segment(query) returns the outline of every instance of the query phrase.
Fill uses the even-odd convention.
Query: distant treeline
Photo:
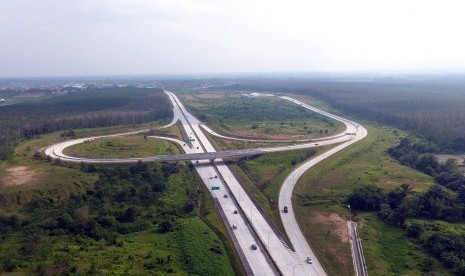
[[[334,107],[350,114],[355,114],[362,117],[373,119],[379,122],[393,125],[416,132],[439,146],[441,151],[465,151],[465,78],[434,78],[413,81],[401,79],[381,79],[370,81],[347,81],[290,79],[286,80],[244,80],[222,89],[239,90],[272,91],[277,92],[305,94],[326,100]]]
[[[0,107],[0,160],[6,159],[12,152],[13,147],[17,141],[38,135],[66,129],[102,127],[124,124],[135,124],[172,117],[172,107],[167,97],[163,94],[163,90],[155,88],[146,89],[130,87],[114,88],[96,89],[56,96],[45,96],[38,100],[22,102],[17,104]]]

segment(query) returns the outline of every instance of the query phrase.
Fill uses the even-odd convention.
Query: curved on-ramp
[[[292,258],[298,257],[302,261],[309,257],[313,259],[310,275],[326,275],[326,272],[307,242],[297,222],[292,204],[292,193],[297,181],[302,174],[314,165],[339,151],[364,138],[367,134],[366,128],[354,122],[327,112],[318,109],[301,102],[295,99],[285,96],[281,96],[282,100],[287,100],[310,110],[321,114],[343,123],[346,127],[345,131],[341,133],[330,137],[315,139],[303,144],[295,144],[286,146],[265,148],[249,149],[253,151],[268,152],[284,151],[314,147],[332,144],[340,144],[330,150],[308,161],[297,168],[286,178],[280,190],[278,203],[280,210],[283,210],[284,206],[288,206],[288,214],[281,213],[281,218],[287,234],[295,250]],[[140,131],[78,139],[64,142],[54,145],[46,149],[45,154],[54,158],[58,158],[66,161],[75,162],[104,163],[125,163],[143,161],[157,161],[156,157],[113,159],[93,159],[68,156],[62,152],[67,147],[88,141],[105,137],[112,137],[139,133],[147,130]],[[216,133],[214,131],[203,125],[197,119],[187,112],[177,98],[172,94],[168,92],[174,107],[173,110],[174,115],[173,119],[166,127],[173,125],[180,119],[184,125],[189,124],[190,128],[199,135],[205,136],[200,131],[200,126],[211,134],[226,139],[262,142],[264,140],[244,139],[224,136]],[[202,151],[196,151],[181,141],[176,139],[165,137],[156,136],[152,137],[169,140],[180,145],[187,154],[184,155],[193,157],[191,159],[187,158],[182,160],[198,160]],[[309,268],[304,268],[300,262],[297,271],[280,271],[285,275],[292,275],[297,272],[297,275],[309,275],[303,272]],[[213,148],[208,150],[208,154],[217,154],[214,158],[224,158],[224,152],[214,152]],[[273,256],[279,256],[278,252],[269,252]],[[289,267],[288,264],[280,260],[284,267]],[[268,244],[270,237],[270,232],[267,232]],[[222,165],[217,167],[226,170]],[[204,136],[202,140],[207,140]],[[284,142],[281,140],[275,142]],[[175,107],[179,104],[179,108]]]

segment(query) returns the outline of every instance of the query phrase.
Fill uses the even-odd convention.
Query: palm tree
[[[399,186],[399,189],[401,193],[403,196],[404,197],[405,197],[410,194],[412,193],[413,187],[409,184],[404,183]]]

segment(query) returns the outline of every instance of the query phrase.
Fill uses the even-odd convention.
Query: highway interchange
[[[142,161],[173,161],[190,160],[201,178],[210,191],[233,240],[242,262],[248,275],[326,275],[326,272],[306,240],[297,222],[292,203],[292,192],[297,181],[304,172],[319,162],[367,136],[367,132],[364,127],[354,122],[315,108],[290,97],[280,96],[280,98],[343,123],[347,127],[344,132],[334,136],[320,139],[293,141],[302,143],[277,147],[261,148],[242,150],[217,152],[201,129],[204,129],[212,135],[227,139],[258,141],[246,139],[222,136],[204,125],[190,113],[186,109],[174,93],[165,91],[172,103],[174,116],[172,122],[165,127],[173,125],[180,120],[184,133],[194,139],[190,144],[176,139],[156,136],[152,138],[166,139],[178,144],[184,150],[185,154],[138,158],[110,159],[101,158],[93,159],[68,156],[62,152],[67,147],[99,138],[134,134],[142,131],[71,140],[54,145],[45,150],[45,154],[51,157],[71,162],[102,163],[126,163]],[[262,154],[268,152],[275,152],[323,146],[337,144],[334,148],[306,162],[298,167],[287,177],[282,186],[279,195],[279,209],[283,210],[284,206],[288,206],[288,213],[280,212],[282,221],[292,246],[288,245],[279,232],[275,231],[266,216],[256,205],[233,174],[220,158],[237,157]],[[312,259],[311,265],[307,257]]]

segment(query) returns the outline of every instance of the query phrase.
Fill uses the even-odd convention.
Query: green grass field
[[[19,241],[20,237],[12,237],[0,243],[0,255],[14,257],[18,254],[29,254],[31,260],[15,270],[15,275],[29,275],[34,272],[42,272],[48,275],[61,274],[67,271],[75,275],[103,274],[126,275],[229,275],[234,275],[228,256],[221,241],[209,227],[201,219],[193,217],[178,220],[178,230],[167,233],[159,233],[155,227],[139,232],[118,236],[117,245],[110,246],[101,241],[96,241],[86,238],[77,238],[70,236],[47,236],[35,234],[34,248],[28,249],[33,252],[24,253]]]
[[[452,275],[441,263],[437,261],[423,251],[421,245],[416,244],[406,237],[402,229],[387,224],[383,222],[373,213],[362,213],[357,216],[359,223],[360,236],[362,239],[368,273],[372,275]],[[430,261],[432,264],[429,272],[424,270],[424,264]]]
[[[242,269],[231,241],[215,208],[211,206],[206,208],[210,199],[205,195],[204,204],[200,204],[192,213],[187,213],[184,208],[188,190],[195,190],[201,184],[188,169],[169,175],[166,188],[160,200],[162,206],[154,205],[140,212],[145,217],[152,216],[154,221],[158,220],[157,214],[165,213],[177,216],[175,231],[167,233],[160,233],[156,225],[142,231],[118,236],[116,244],[110,245],[102,240],[97,241],[89,238],[69,235],[44,235],[42,231],[34,231],[29,240],[25,240],[23,235],[15,234],[0,242],[0,275],[5,264],[12,262],[17,266],[12,275],[23,275],[40,274],[51,275],[62,274],[85,275],[104,275],[108,274],[123,275],[233,275],[239,273]],[[47,198],[56,202],[67,200],[71,193],[80,194],[92,187],[98,178],[98,173],[87,173],[80,170],[80,165],[52,162],[34,159],[33,154],[47,146],[65,140],[58,132],[20,143],[16,148],[13,156],[8,160],[0,163],[0,216],[16,215],[22,219],[35,219],[30,214],[24,211],[25,206],[34,197]],[[36,174],[27,184],[20,186],[7,186],[3,183],[4,177],[9,175],[9,168],[24,167]],[[115,127],[102,129],[75,131],[78,137],[113,133],[134,129],[131,127]],[[135,144],[145,140],[142,136],[132,136],[125,142]],[[23,247],[25,243],[35,245],[25,252]],[[158,141],[149,137],[147,143]],[[166,131],[172,133],[175,126]],[[23,262],[26,254],[27,262]]]
[[[160,155],[178,154],[180,151],[175,144],[165,140],[152,138],[141,135],[133,135],[129,136],[109,137],[86,142],[69,147],[64,150],[64,153],[73,156],[95,158],[99,157],[112,158],[146,157]]]
[[[179,95],[182,100],[191,111],[200,119],[205,122],[216,131],[223,134],[241,137],[284,139],[298,139],[322,137],[336,134],[343,130],[343,125],[337,122],[320,115],[304,109],[296,105],[275,97],[269,97],[251,98],[241,97],[239,93],[184,93]]]
[[[295,190],[294,205],[299,223],[311,245],[330,274],[337,275],[353,275],[353,270],[348,240],[344,238],[346,228],[343,223],[352,217],[346,208],[345,201],[349,193],[356,187],[366,184],[374,184],[388,190],[394,189],[404,182],[413,186],[415,191],[425,191],[433,182],[432,178],[405,166],[401,165],[387,154],[386,150],[397,143],[405,134],[392,128],[363,123],[368,130],[369,134],[365,139],[323,161],[305,173],[299,180]],[[380,251],[372,250],[367,257],[367,262],[384,263],[394,262],[395,255],[387,255]],[[383,269],[376,266],[369,266],[369,275],[400,275],[383,265]],[[379,225],[364,222],[361,230],[367,232],[374,231]],[[408,254],[423,254],[418,247],[407,247]],[[416,266],[405,269],[405,273],[422,274]],[[398,235],[402,236],[401,230],[392,228]],[[362,242],[364,246],[367,242],[363,233]],[[405,246],[402,241],[399,246]]]

